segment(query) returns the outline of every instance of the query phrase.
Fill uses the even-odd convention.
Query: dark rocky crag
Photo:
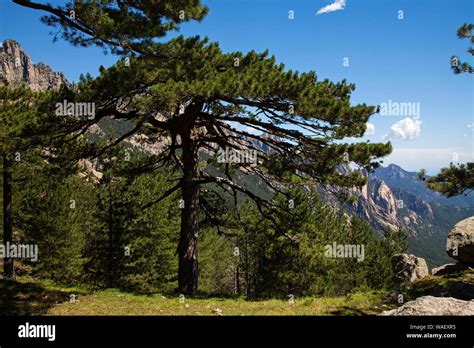
[[[28,85],[33,91],[41,91],[55,89],[68,83],[63,73],[53,71],[51,68],[43,63],[34,64],[31,59],[20,46],[19,43],[13,40],[5,40],[0,47],[0,79],[7,83],[12,87],[17,87],[23,84]]]

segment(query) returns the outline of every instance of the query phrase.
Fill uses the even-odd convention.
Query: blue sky
[[[391,140],[395,151],[385,160],[385,164],[396,163],[409,170],[417,171],[423,167],[433,174],[457,157],[459,162],[474,161],[473,127],[474,123],[474,76],[454,75],[449,68],[449,60],[452,54],[469,61],[466,51],[469,42],[457,38],[456,31],[461,24],[474,21],[474,1],[470,0],[213,0],[206,0],[211,13],[200,23],[187,23],[181,27],[181,34],[208,36],[211,41],[218,41],[224,51],[268,50],[289,69],[304,71],[315,70],[320,79],[328,78],[334,81],[345,79],[356,84],[357,88],[353,95],[353,102],[374,105],[385,103],[412,103],[420,109],[420,114],[374,115],[370,121],[375,132],[363,138],[375,142]],[[65,74],[69,80],[77,80],[81,72],[96,75],[99,65],[110,66],[116,59],[95,48],[76,48],[62,41],[53,43],[47,27],[39,21],[40,13],[20,7],[6,0],[0,0],[0,40],[11,38],[18,41],[35,63],[42,61]],[[316,15],[319,9],[336,2],[335,6],[343,9]]]

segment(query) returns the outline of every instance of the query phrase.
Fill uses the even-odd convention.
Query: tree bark
[[[246,293],[247,297],[250,297],[251,295],[251,288],[250,271],[249,266],[250,268],[249,261],[248,252],[249,252],[247,240],[245,240],[245,265],[245,277],[246,289]]]
[[[182,197],[184,204],[181,213],[181,224],[180,239],[178,249],[179,260],[178,285],[180,293],[187,294],[191,294],[197,291],[198,285],[198,242],[199,220],[199,185],[195,182],[198,178],[198,165],[199,155],[198,150],[191,138],[190,134],[182,136],[182,157],[183,167],[182,190]]]
[[[113,213],[111,187],[112,183],[110,178],[110,180],[107,184],[108,194],[108,249],[107,272],[107,287],[114,287],[114,278],[113,276],[115,263],[114,256],[114,241],[113,237],[114,231],[114,223],[113,221],[114,217]]]
[[[236,272],[236,280],[235,278],[236,286],[236,294],[239,295],[241,294],[240,281],[240,270],[238,265],[237,263]]]
[[[6,154],[4,154],[3,157],[3,242],[6,247],[7,244],[12,244],[13,235],[12,220],[12,182],[11,167],[11,163]],[[4,268],[4,278],[12,278],[14,273],[14,264],[12,258],[4,258],[3,262]]]

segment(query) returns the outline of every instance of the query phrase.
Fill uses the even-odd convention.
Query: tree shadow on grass
[[[0,279],[0,316],[45,315],[48,309],[62,302],[70,301],[71,292],[47,289],[39,284],[30,282],[26,283],[19,282],[15,280]]]
[[[371,312],[355,308],[353,308],[349,306],[344,306],[335,311],[332,311],[328,314],[332,315],[337,316],[362,316],[373,315],[373,313]]]

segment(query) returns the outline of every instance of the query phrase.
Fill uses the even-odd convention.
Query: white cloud
[[[467,128],[470,128],[473,132],[474,130],[474,122],[472,123],[467,125]]]
[[[365,135],[371,135],[375,134],[375,128],[374,124],[370,123],[367,123],[366,126],[366,130],[364,134]]]
[[[346,4],[346,0],[335,0],[334,2],[326,6],[319,9],[316,15],[325,14],[323,13],[328,13],[340,10],[343,10]]]
[[[408,117],[395,123],[390,127],[390,133],[383,136],[383,139],[386,140],[393,138],[400,138],[404,140],[411,140],[417,138],[421,133],[421,128],[422,122],[420,119],[416,119]]]

